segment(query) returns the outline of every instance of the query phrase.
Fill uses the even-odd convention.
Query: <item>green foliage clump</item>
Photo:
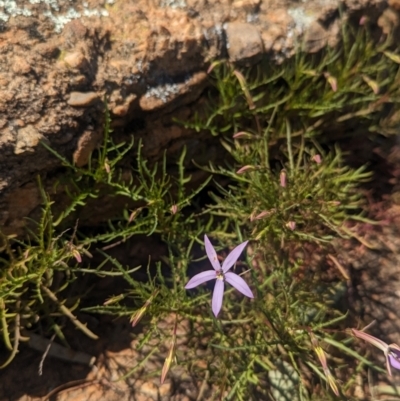
[[[303,137],[308,138],[316,137],[323,142],[344,136],[361,135],[364,139],[370,131],[384,134],[395,133],[388,117],[398,111],[399,95],[399,70],[400,58],[396,53],[396,49],[392,39],[388,38],[379,43],[372,39],[368,27],[362,27],[355,32],[344,23],[342,41],[334,48],[328,47],[315,54],[310,54],[300,51],[292,58],[277,64],[266,58],[253,67],[240,71],[225,63],[215,62],[212,71],[216,90],[210,92],[210,97],[205,109],[198,112],[192,121],[182,123],[186,126],[198,131],[205,130],[216,136],[243,131],[256,132],[264,135],[268,130],[268,142],[270,146],[286,138],[287,124],[291,125],[291,138]]]

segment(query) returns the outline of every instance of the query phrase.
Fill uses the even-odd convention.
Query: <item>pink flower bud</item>
[[[175,204],[173,204],[170,209],[171,213],[174,215],[176,214],[178,210],[178,206]]]
[[[78,250],[74,247],[72,250],[72,254],[78,263],[81,263],[82,262],[82,258]]]
[[[241,174],[248,170],[255,170],[255,167],[251,165],[248,165],[244,166],[238,170],[237,169],[236,174]]]
[[[324,75],[331,87],[334,93],[335,92],[337,91],[337,79],[331,75],[327,72],[328,73],[324,73]]]
[[[145,313],[156,296],[158,295],[159,291],[160,290],[156,290],[139,310],[138,310],[132,315],[130,320],[133,328],[134,327],[135,327],[141,319]]]
[[[129,217],[128,222],[129,223],[131,223],[137,216],[141,212],[143,208],[139,208],[133,211],[132,212]]]
[[[268,211],[264,211],[262,212],[253,218],[256,220],[258,220],[270,214],[270,212]]]
[[[241,132],[238,132],[233,135],[233,139],[250,139],[254,137],[251,133],[243,131],[239,131]]]
[[[162,370],[160,382],[163,384],[167,375],[168,372],[174,359],[176,346],[177,330],[177,321],[175,321],[175,323],[173,331],[172,338],[169,351],[166,359],[165,360]]]
[[[296,227],[296,223],[293,221],[288,221],[290,222],[286,223],[286,227],[293,231],[294,231]]]
[[[280,175],[280,186],[284,188],[285,188],[287,183],[286,180],[287,176],[286,174],[286,170],[282,169],[284,170],[281,170]]]
[[[234,70],[233,73],[236,77],[238,80],[242,90],[245,96],[250,110],[252,110],[256,107],[254,103],[249,90],[247,84],[246,80],[242,73],[241,74],[238,70]]]
[[[321,164],[322,160],[320,155],[318,154],[317,154],[313,156],[312,159],[315,163],[320,164]]]

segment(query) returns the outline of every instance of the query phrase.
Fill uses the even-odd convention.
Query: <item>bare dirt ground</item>
[[[167,352],[157,352],[142,365],[140,364],[152,350],[151,346],[145,346],[138,351],[139,342],[142,337],[141,330],[135,330],[131,328],[128,321],[112,321],[108,318],[98,318],[97,323],[97,332],[100,336],[100,340],[96,342],[89,339],[77,331],[67,332],[68,339],[72,339],[70,343],[73,350],[96,356],[96,363],[91,366],[63,361],[53,357],[47,357],[44,362],[42,376],[38,373],[43,353],[33,350],[26,346],[22,347],[19,354],[8,368],[0,372],[0,401],[18,400],[23,401],[55,400],[72,401],[104,400],[108,401],[132,400],[139,401],[164,400],[185,401],[196,400],[200,392],[206,397],[210,396],[208,386],[190,375],[178,366],[171,370],[168,380],[160,386],[160,374]],[[125,380],[118,380],[134,368],[135,372]],[[178,327],[178,331],[184,331],[184,327]],[[183,335],[182,345],[185,341]]]

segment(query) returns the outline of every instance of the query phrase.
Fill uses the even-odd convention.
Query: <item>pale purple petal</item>
[[[216,271],[219,271],[221,268],[220,264],[218,260],[217,254],[213,246],[207,236],[206,234],[204,237],[204,239],[205,247],[207,255],[213,267]]]
[[[224,290],[224,281],[217,278],[214,288],[213,296],[212,301],[212,309],[215,316],[216,317],[217,317],[221,309],[223,300]]]
[[[224,261],[222,267],[223,272],[226,273],[235,263],[246,246],[248,242],[249,241],[245,241],[233,249]]]
[[[400,360],[397,358],[395,358],[391,355],[389,355],[389,359],[391,366],[395,368],[395,369],[399,369],[400,371]]]
[[[186,283],[185,289],[190,289],[196,287],[201,284],[208,281],[216,278],[216,272],[213,270],[207,270],[209,271],[202,272],[196,275],[192,278],[191,278],[187,284]]]
[[[250,298],[254,298],[254,296],[251,290],[245,281],[238,275],[232,272],[227,272],[225,275],[225,280],[239,291],[246,296]]]
[[[400,350],[396,349],[393,349],[393,348],[389,346],[389,357],[391,366],[395,368],[400,370]]]

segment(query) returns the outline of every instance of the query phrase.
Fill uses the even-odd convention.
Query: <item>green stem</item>
[[[294,164],[292,150],[291,135],[291,131],[290,124],[288,119],[286,119],[286,134],[287,140],[288,154],[290,169],[290,176],[293,176],[294,170]]]
[[[60,303],[60,302],[54,293],[49,289],[43,285],[40,285],[41,289],[45,292],[52,301],[56,303],[62,313],[69,318],[74,325],[83,332],[89,337],[95,340],[97,340],[99,337],[91,331],[74,316],[68,308],[64,305]]]

